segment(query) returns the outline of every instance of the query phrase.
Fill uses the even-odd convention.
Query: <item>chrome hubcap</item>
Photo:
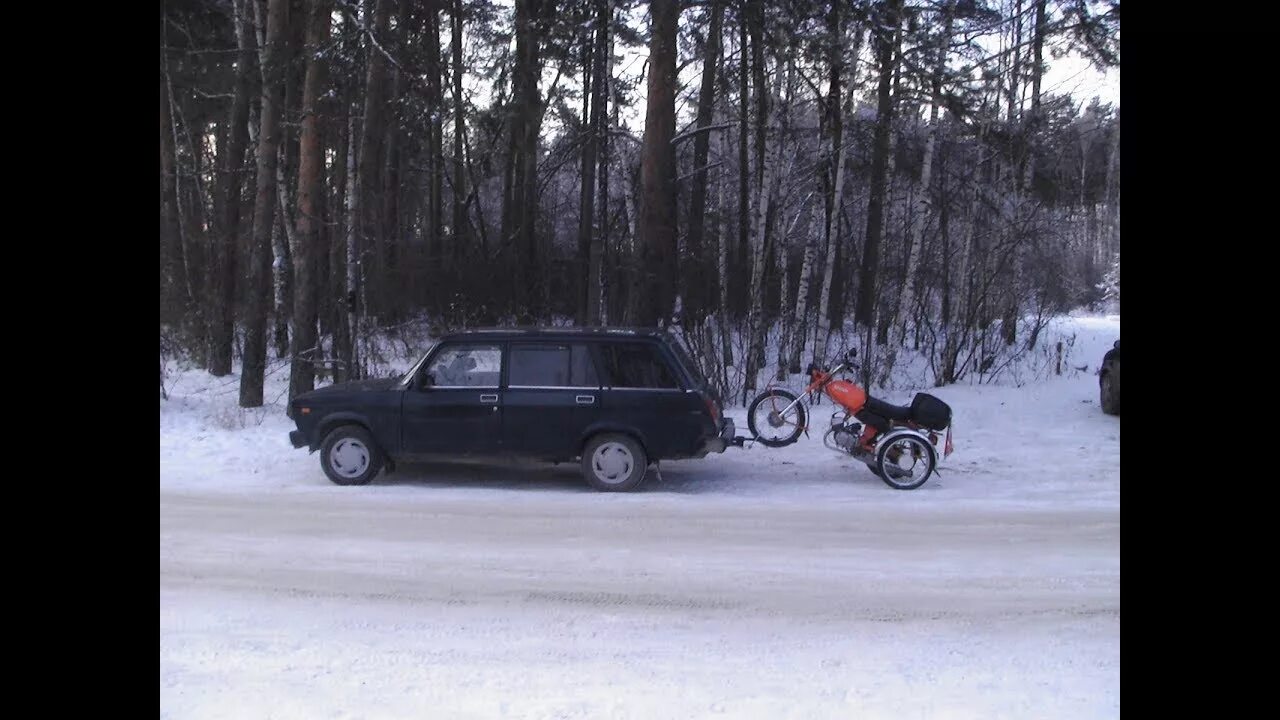
[[[900,479],[910,479],[918,475],[923,475],[931,469],[931,461],[927,448],[923,446],[919,440],[912,438],[905,438],[895,442],[886,452],[884,459],[885,471],[891,478]]]
[[[633,455],[625,445],[615,442],[606,442],[596,449],[593,454],[591,463],[594,474],[601,481],[614,483],[623,481],[631,474],[635,463]]]
[[[343,477],[352,478],[362,475],[369,468],[370,456],[368,448],[359,440],[352,438],[343,438],[333,445],[329,453],[330,464],[334,471]]]

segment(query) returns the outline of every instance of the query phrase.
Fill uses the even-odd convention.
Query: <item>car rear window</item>
[[[599,380],[587,346],[579,344],[541,344],[513,343],[510,352],[508,378],[508,386],[565,387],[599,387]]]
[[[695,362],[682,343],[673,336],[668,334],[668,345],[675,353],[679,361],[685,368],[689,375],[703,387],[708,388],[710,384],[702,372],[697,362]]]
[[[622,388],[678,389],[679,385],[674,374],[656,346],[650,344],[630,343],[607,343],[600,346],[606,383],[611,387]]]

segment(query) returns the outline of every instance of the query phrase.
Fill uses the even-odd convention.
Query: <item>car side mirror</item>
[[[434,383],[434,377],[428,373],[422,373],[419,377],[417,384],[417,389],[422,390],[428,390]]]

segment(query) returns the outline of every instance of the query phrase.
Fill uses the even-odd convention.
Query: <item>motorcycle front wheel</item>
[[[748,407],[748,427],[757,441],[769,447],[782,447],[795,443],[807,426],[807,413],[802,403],[794,402],[798,397],[789,391],[779,389],[772,389],[758,395]]]

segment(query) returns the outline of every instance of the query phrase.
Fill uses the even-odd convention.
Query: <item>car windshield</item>
[[[412,366],[408,372],[401,376],[398,382],[401,385],[408,385],[413,377],[418,371],[435,346],[434,342],[423,354],[421,358]]]

